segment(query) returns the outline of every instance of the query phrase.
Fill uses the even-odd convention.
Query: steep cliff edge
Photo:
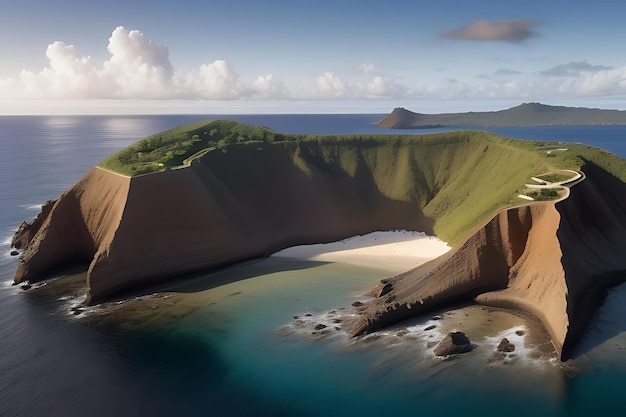
[[[353,330],[354,335],[365,333],[457,301],[474,299],[481,304],[529,311],[541,320],[550,334],[555,347],[563,359],[568,358],[576,341],[580,338],[588,320],[603,300],[606,288],[626,280],[626,219],[626,184],[592,163],[588,162],[582,167],[587,179],[572,188],[569,198],[557,203],[545,202],[504,210],[476,232],[462,245],[450,253],[413,270],[383,281],[380,288],[386,287],[384,294],[361,308],[362,316]]]
[[[95,167],[80,181],[58,199],[26,248],[14,279],[16,283],[44,279],[58,268],[72,264],[88,264],[89,301],[94,304],[120,291],[147,286],[185,274],[212,269],[248,259],[265,256],[291,245],[332,241],[377,230],[411,229],[432,231],[434,222],[422,213],[420,200],[394,199],[381,192],[372,176],[377,153],[387,151],[383,145],[370,148],[373,167],[368,167],[360,152],[352,169],[328,163],[317,145],[313,143],[300,146],[264,145],[253,144],[233,146],[227,152],[217,151],[208,153],[187,168],[134,177],[127,177]],[[395,188],[387,193],[398,198],[404,191]],[[395,176],[394,169],[386,171]]]
[[[465,232],[476,220],[487,216],[529,176],[528,160],[535,160],[539,166],[547,161],[535,152],[511,146],[508,140],[481,132],[456,132],[437,136],[389,139],[385,137],[326,137],[276,143],[260,142],[238,144],[204,153],[188,167],[130,177],[95,167],[78,183],[45,209],[31,226],[22,227],[14,239],[27,244],[14,279],[15,283],[45,279],[59,268],[70,265],[88,265],[89,302],[96,303],[116,293],[199,271],[205,271],[248,259],[268,255],[283,248],[299,244],[327,242],[379,230],[409,229],[434,233],[449,241]],[[463,200],[471,210],[459,205]]]
[[[130,178],[122,176],[94,167],[79,182],[53,202],[48,203],[33,223],[23,225],[14,237],[14,241],[28,242],[24,249],[14,280],[17,283],[28,280],[38,280],[46,278],[56,270],[70,266],[88,265],[96,254],[108,247],[120,222],[128,193]]]

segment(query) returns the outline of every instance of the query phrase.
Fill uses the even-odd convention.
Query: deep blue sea
[[[426,356],[418,342],[353,344],[341,336],[319,339],[284,330],[294,316],[309,313],[321,317],[330,310],[347,305],[386,274],[382,271],[336,264],[286,266],[271,259],[220,272],[232,276],[231,283],[208,291],[215,301],[156,330],[136,323],[132,330],[112,329],[72,316],[63,300],[46,300],[10,285],[18,259],[9,255],[10,238],[21,222],[35,217],[43,201],[56,198],[105,157],[147,135],[193,121],[220,118],[267,126],[281,132],[323,134],[364,133],[415,134],[439,132],[453,129],[387,130],[371,125],[385,115],[166,115],[158,116],[0,116],[0,416],[375,416],[401,413],[405,415],[556,416],[625,415],[626,409],[622,396],[626,389],[626,284],[611,290],[579,347],[579,356],[567,366],[523,358],[508,364],[489,364],[477,353],[467,358],[438,362]],[[484,130],[515,138],[581,142],[626,157],[626,126],[588,127],[490,128]]]

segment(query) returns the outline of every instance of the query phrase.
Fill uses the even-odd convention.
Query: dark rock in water
[[[516,335],[521,336],[525,335],[525,331],[521,330],[519,330],[515,332]]]
[[[326,325],[322,324],[318,324],[313,328],[316,330],[321,330],[327,327]]]
[[[15,256],[19,255],[19,252],[16,250],[12,250],[10,253],[11,256]]]
[[[333,319],[333,323],[340,323],[344,320],[341,319]]]
[[[443,318],[443,316],[437,315],[438,316],[434,316],[430,319],[433,320],[442,320]]]
[[[465,353],[471,351],[471,343],[468,337],[462,332],[451,332],[442,339],[436,347],[434,352],[436,356],[445,356],[453,354],[458,354]]]
[[[397,336],[401,337],[409,333],[409,331],[407,330],[401,330],[396,333]]]
[[[356,301],[351,304],[354,307],[360,307],[364,305],[365,304],[359,301]]]
[[[515,345],[510,342],[507,338],[503,338],[499,344],[496,350],[499,352],[508,352],[506,353],[513,352],[515,349]]]
[[[433,329],[437,327],[436,325],[431,325],[427,327],[423,330],[425,331],[428,331]]]
[[[32,285],[28,283],[24,283],[19,287],[23,290],[28,290],[32,288]]]
[[[297,315],[293,316],[294,321],[295,320],[298,320],[300,317]]]
[[[312,314],[308,313],[303,316],[307,317],[312,317]]]

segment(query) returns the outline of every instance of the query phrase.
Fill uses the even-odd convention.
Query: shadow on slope
[[[563,248],[562,263],[565,271],[568,288],[567,311],[570,318],[570,326],[564,347],[564,358],[584,353],[607,340],[605,337],[596,337],[593,342],[588,339],[584,349],[580,346],[576,349],[572,349],[587,326],[587,322],[604,301],[608,288],[618,285],[626,281],[626,184],[590,161],[586,161],[583,170],[588,178],[578,185],[568,200],[558,204],[561,220],[557,234]]]

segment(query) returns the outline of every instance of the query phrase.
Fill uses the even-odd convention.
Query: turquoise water
[[[212,354],[223,367],[222,386],[234,387],[254,398],[263,398],[267,412],[289,415],[386,415],[394,411],[418,415],[431,412],[443,415],[451,415],[461,412],[471,415],[499,415],[506,409],[509,415],[559,415],[563,410],[566,380],[560,367],[553,362],[543,360],[488,364],[486,354],[496,349],[483,343],[466,357],[445,361],[434,359],[421,339],[402,340],[389,334],[374,342],[349,340],[343,331],[332,332],[326,337],[314,336],[310,328],[294,328],[291,317],[312,314],[312,324],[323,321],[328,311],[349,305],[387,273],[382,271],[340,264],[321,264],[305,268],[265,274],[208,291],[207,296],[213,301],[159,333],[171,344],[196,338],[211,347]],[[250,275],[261,266],[257,263],[244,267],[253,270],[249,273],[239,268],[232,273]],[[271,259],[266,262],[285,266],[281,262]],[[423,327],[418,320],[408,326]]]
[[[3,246],[0,254],[0,379],[0,416],[146,416],[271,415],[280,416],[387,415],[400,412],[410,415],[482,415],[582,416],[626,413],[622,397],[626,383],[626,285],[613,289],[579,346],[578,359],[565,366],[528,356],[534,342],[527,338],[527,351],[517,342],[520,355],[513,360],[489,362],[493,346],[507,332],[498,326],[503,317],[468,307],[451,310],[444,322],[483,323],[479,333],[466,332],[478,348],[463,357],[446,361],[435,360],[428,345],[440,334],[423,330],[434,322],[429,318],[402,325],[410,330],[409,336],[397,337],[397,329],[357,342],[348,339],[343,332],[330,329],[327,335],[313,334],[312,326],[342,316],[347,308],[387,272],[329,263],[287,263],[270,259],[221,272],[232,275],[233,283],[205,291],[207,303],[201,308],[158,329],[139,326],[127,331],[98,326],[69,314],[66,304],[57,300],[45,301],[8,284],[19,260],[8,255],[10,236],[21,221],[36,216],[38,205],[58,195],[109,154],[150,133],[210,116],[149,116],[103,117],[0,117],[0,236]],[[240,116],[240,120],[295,132],[336,133],[378,131],[368,124],[380,118],[376,115]],[[509,128],[510,136],[580,141],[626,156],[626,127]],[[532,325],[532,320],[516,318],[513,329]],[[293,318],[312,314],[302,326]]]

